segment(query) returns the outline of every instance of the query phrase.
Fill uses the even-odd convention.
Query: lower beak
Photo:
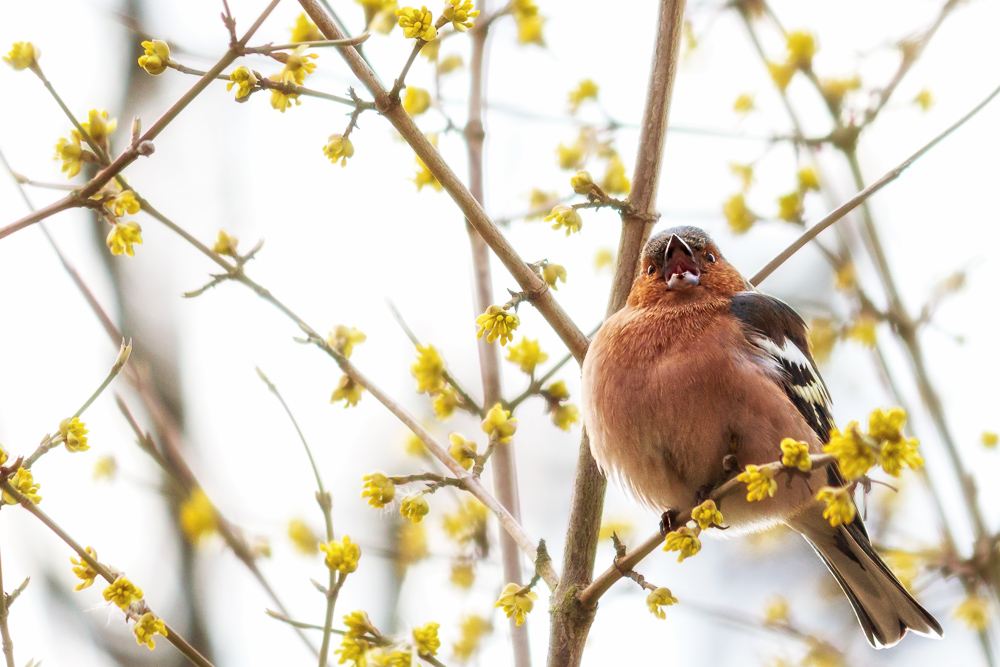
[[[700,272],[693,252],[689,245],[678,236],[674,235],[669,239],[664,255],[664,277],[669,290],[681,290],[699,285]]]

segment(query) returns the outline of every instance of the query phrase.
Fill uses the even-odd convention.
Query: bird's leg
[[[666,534],[672,532],[674,529],[674,521],[679,514],[678,510],[668,510],[662,514],[659,527],[661,534]]]

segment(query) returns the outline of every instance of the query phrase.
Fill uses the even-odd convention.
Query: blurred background
[[[106,224],[73,210],[45,222],[54,240],[112,318],[134,342],[134,356],[177,427],[184,456],[211,501],[251,544],[271,552],[257,564],[295,619],[322,624],[324,601],[309,579],[326,580],[322,556],[300,554],[287,534],[294,518],[323,533],[308,461],[289,419],[254,371],[256,365],[275,383],[299,421],[334,500],[334,528],[362,545],[362,563],[341,592],[337,616],[364,608],[382,632],[402,635],[432,620],[441,623],[442,661],[451,665],[463,615],[479,614],[495,626],[469,664],[511,665],[507,620],[492,605],[503,583],[494,521],[471,590],[449,583],[454,558],[471,553],[444,532],[441,518],[456,511],[455,495],[436,493],[423,525],[427,554],[413,562],[401,555],[399,507],[374,510],[360,497],[361,476],[377,469],[401,476],[433,468],[407,452],[408,431],[367,393],[354,409],[329,401],[341,373],[327,356],[292,339],[300,333],[290,321],[241,285],[225,283],[191,300],[180,296],[205,284],[216,267],[170,230],[140,212],[143,240],[132,258],[106,254]],[[195,100],[155,141],[156,153],[126,169],[125,176],[156,208],[210,246],[221,228],[241,239],[241,252],[266,241],[246,271],[321,333],[343,323],[368,334],[351,361],[443,439],[454,430],[485,443],[476,420],[462,414],[438,422],[427,396],[415,394],[414,348],[386,305],[390,299],[419,339],[438,347],[455,377],[481,399],[469,243],[462,217],[446,194],[414,185],[414,153],[376,113],[366,113],[351,136],[357,153],[344,168],[327,161],[320,148],[347,125],[346,107],[312,97],[280,114],[261,92],[242,105],[218,81]],[[868,525],[879,547],[906,551],[894,560],[918,597],[946,628],[943,642],[911,636],[889,652],[870,650],[842,593],[803,540],[786,530],[706,542],[702,554],[681,564],[658,550],[637,569],[680,599],[661,621],[646,611],[644,591],[624,580],[601,601],[584,664],[653,659],[677,664],[975,664],[985,661],[980,634],[952,614],[968,593],[936,571],[943,529],[919,475],[908,473],[868,497]],[[525,221],[534,189],[568,198],[574,169],[560,169],[556,146],[573,146],[585,128],[612,143],[631,176],[654,34],[657,3],[540,1],[544,43],[519,44],[519,26],[508,16],[491,28],[486,83],[486,207],[525,261],[551,260],[568,271],[555,296],[584,332],[600,325],[613,272],[598,260],[616,252],[620,225],[612,210],[583,211],[583,231],[568,237],[539,220]],[[924,358],[990,532],[1000,519],[995,477],[1000,454],[983,445],[983,434],[998,430],[997,263],[1000,106],[994,102],[870,201],[902,301],[914,318],[959,271],[964,285],[940,300],[920,334]],[[85,453],[51,452],[34,467],[45,512],[142,587],[152,607],[220,665],[306,664],[314,658],[289,626],[264,615],[275,604],[216,534],[190,544],[177,526],[178,494],[143,451],[113,398],[119,393],[143,429],[157,432],[140,396],[120,377],[85,414],[92,449]],[[845,156],[825,144],[814,154],[784,141],[794,126],[739,13],[720,1],[691,1],[658,198],[660,225],[694,224],[708,230],[733,264],[750,276],[800,234],[799,225],[779,220],[777,198],[795,190],[799,168],[814,167],[825,190],[803,196],[803,220],[816,221],[857,190]],[[112,148],[125,147],[134,115],[148,128],[196,79],[173,70],[152,78],[135,63],[147,38],[166,40],[177,62],[208,70],[229,45],[217,2],[49,1],[0,4],[0,45],[29,40],[42,50],[40,65],[78,119],[100,108],[119,120]],[[113,363],[118,351],[35,225],[0,241],[0,442],[11,455],[28,454],[91,394]],[[952,465],[920,397],[906,352],[886,323],[864,319],[851,290],[836,290],[837,272],[811,244],[760,286],[843,333],[822,365],[839,425],[898,402],[871,349],[871,331],[904,403],[961,558],[971,556],[974,533]],[[27,513],[8,506],[0,514],[4,588],[32,577],[9,617],[19,665],[31,658],[53,665],[183,664],[166,641],[152,653],[139,646],[96,587],[74,594],[68,548]],[[857,153],[863,178],[871,183],[979,102],[1000,82],[1000,3],[970,0],[954,6],[876,120],[863,132]],[[782,26],[816,35],[813,69],[821,79],[860,77],[862,88],[847,94],[845,120],[898,71],[901,41],[921,36],[941,14],[944,0],[805,2],[774,0],[769,7]],[[581,426],[559,430],[536,397],[521,405],[515,448],[524,526],[560,563]],[[0,149],[15,171],[41,183],[68,183],[51,155],[71,125],[33,74],[0,67]],[[467,68],[442,76],[421,56],[406,83],[432,91],[438,103],[417,119],[460,175],[468,166],[461,128],[469,105]],[[604,517],[629,544],[649,536],[659,521],[611,484]],[[786,91],[807,137],[824,137],[833,126],[820,94],[798,73]],[[384,82],[392,82],[412,48],[398,28],[369,39],[364,50]],[[856,281],[879,309],[887,303],[881,283],[858,238],[858,214],[840,223],[856,258]],[[307,86],[341,96],[357,84],[335,50],[323,49]],[[744,203],[761,219],[737,235],[722,205],[744,188],[731,163],[755,166]],[[526,303],[517,336],[538,339],[552,366],[566,351],[541,317]],[[250,43],[286,43],[301,8],[285,0]],[[543,663],[548,639],[547,592],[539,585],[540,599],[528,622],[534,662]],[[769,60],[781,62],[787,45],[774,20],[766,16],[750,24]],[[0,173],[0,225],[28,214],[12,177]],[[354,35],[365,28],[363,8],[352,0],[332,4]],[[232,0],[240,34],[266,6],[263,1]],[[503,394],[512,399],[528,385],[527,375],[504,361]],[[457,34],[440,45],[439,61],[454,54],[469,62],[469,38]],[[567,96],[586,78],[600,91],[571,115]],[[497,303],[518,286],[497,261],[493,273]],[[570,362],[557,374],[578,404],[579,369]],[[63,195],[53,189],[27,187],[36,208]],[[262,56],[240,61],[268,76],[281,66]],[[583,166],[602,178],[608,161],[593,150]],[[598,552],[598,571],[610,565],[614,549],[605,537]],[[110,456],[115,474],[95,479],[95,464]],[[790,625],[765,621],[786,600]],[[733,108],[743,93],[754,98],[748,113]],[[832,249],[840,239],[830,230],[819,238]],[[828,654],[816,640],[827,640],[843,655]]]

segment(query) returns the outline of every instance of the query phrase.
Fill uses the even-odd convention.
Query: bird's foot
[[[668,510],[662,514],[659,529],[662,534],[666,534],[672,532],[674,529],[674,521],[680,513],[676,510]]]

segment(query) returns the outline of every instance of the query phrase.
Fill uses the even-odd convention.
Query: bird
[[[806,323],[796,311],[781,300],[756,290],[723,256],[715,242],[700,228],[681,226],[654,234],[643,247],[639,274],[633,282],[626,306],[608,318],[594,335],[582,365],[581,407],[592,455],[604,476],[616,478],[639,502],[666,514],[695,507],[728,476],[725,463],[742,467],[781,460],[781,439],[790,438],[807,443],[810,453],[821,453],[834,427],[830,395],[809,349]],[[927,636],[944,636],[939,622],[914,599],[874,549],[860,515],[836,528],[823,516],[824,506],[803,476],[792,476],[789,486],[781,485],[774,497],[752,502],[739,493],[726,496],[720,506],[726,524],[738,533],[785,524],[805,537],[843,589],[870,644],[877,649],[895,645],[908,631]],[[826,467],[829,486],[843,486],[846,481],[835,462]]]

